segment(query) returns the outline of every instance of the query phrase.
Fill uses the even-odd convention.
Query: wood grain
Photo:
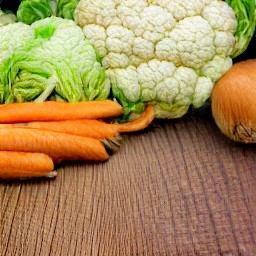
[[[239,255],[256,256],[256,172],[255,168],[256,158],[255,146],[236,144],[226,139],[219,131],[211,118],[209,106],[199,111],[195,111],[181,119],[173,120],[155,121],[153,126],[143,132],[125,136],[120,150],[104,164],[71,163],[59,168],[59,174],[55,180],[34,180],[10,182],[2,182],[0,187],[1,207],[1,223],[0,232],[1,256],[23,255],[58,255],[123,256],[142,255],[157,256],[216,255],[234,256]]]

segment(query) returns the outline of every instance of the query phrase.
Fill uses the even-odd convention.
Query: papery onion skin
[[[213,89],[211,97],[211,108],[213,117],[218,127],[227,137],[236,142],[249,143],[256,143],[256,59],[249,59],[251,60],[242,61],[235,64],[233,66],[223,77],[218,80]]]

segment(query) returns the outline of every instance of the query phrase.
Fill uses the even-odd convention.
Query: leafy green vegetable
[[[0,103],[31,101],[31,100],[39,102],[43,101],[50,97],[58,98],[70,102],[76,102],[86,100],[106,99],[109,94],[110,84],[104,70],[92,45],[84,36],[81,28],[72,21],[56,17],[51,17],[35,22],[31,26],[21,23],[11,24],[0,28]]]
[[[236,15],[237,21],[238,21],[238,25],[235,33],[236,43],[232,54],[232,58],[234,58],[242,54],[247,48],[253,36],[255,31],[256,19],[256,13],[255,4],[256,4],[255,0],[226,0],[226,1],[233,9]]]
[[[17,17],[18,21],[20,21],[30,25],[34,22],[51,16],[55,16],[67,19],[69,19],[73,20],[74,18],[74,12],[79,0],[22,0],[19,7],[17,11]]]
[[[56,14],[59,18],[60,17],[68,19],[74,19],[74,12],[79,1],[80,0],[57,0],[57,7]]]
[[[29,25],[38,20],[43,19],[52,15],[52,8],[51,10],[50,0],[24,0],[22,1],[21,1],[20,5],[17,11],[17,20],[25,23]]]

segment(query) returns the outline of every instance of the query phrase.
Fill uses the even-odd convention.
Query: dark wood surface
[[[5,256],[27,255],[98,256],[124,256],[141,255],[158,256],[195,255],[256,256],[256,145],[242,145],[231,142],[222,135],[211,118],[210,110],[207,106],[199,111],[195,111],[178,120],[158,120],[145,131],[123,136],[121,149],[106,162],[101,164],[70,163],[60,167],[57,178],[53,180],[33,180],[10,182],[1,182],[0,189],[1,202],[0,253]]]

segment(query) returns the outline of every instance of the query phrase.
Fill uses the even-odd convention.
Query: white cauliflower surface
[[[125,106],[131,107],[143,103],[150,103],[154,105],[155,115],[159,118],[177,118],[185,114],[190,106],[199,107],[209,98],[214,84],[232,65],[231,55],[235,42],[234,33],[238,24],[233,9],[223,1],[213,0],[147,0],[81,0],[75,12],[75,20],[83,29],[84,34],[93,44],[102,58],[102,62],[111,81],[113,94]]]

